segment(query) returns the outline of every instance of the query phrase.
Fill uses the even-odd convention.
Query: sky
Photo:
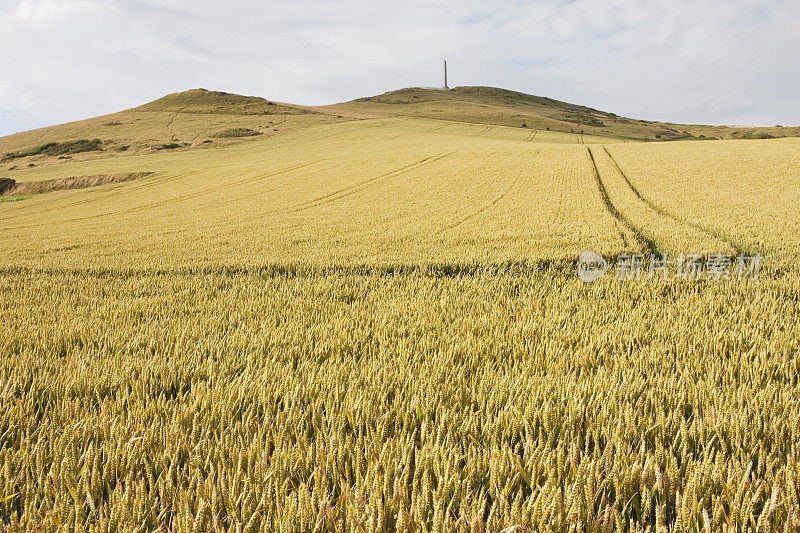
[[[800,125],[800,3],[796,0],[455,0],[451,1],[315,0],[0,0],[0,135],[101,115],[140,105],[169,93],[200,87],[307,105],[334,103],[410,86],[433,86],[441,83],[441,60],[447,58],[450,86],[481,85],[501,87],[585,105],[630,117],[662,121],[717,124]]]

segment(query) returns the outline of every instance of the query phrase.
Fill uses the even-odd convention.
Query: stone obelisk
[[[443,62],[443,85],[442,89],[444,90],[448,90],[449,89],[448,85],[447,74],[447,64],[445,59]]]

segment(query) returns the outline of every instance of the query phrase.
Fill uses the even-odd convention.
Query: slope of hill
[[[457,87],[448,91],[420,88],[408,88],[321,108],[322,111],[342,113],[368,113],[374,116],[413,116],[467,122],[509,126],[639,140],[660,141],[686,139],[720,139],[800,136],[800,128],[768,127],[757,128],[676,124],[625,118],[615,114],[539,96],[491,87]]]
[[[295,131],[313,126],[361,119],[374,120],[391,117],[425,118],[439,121],[442,133],[487,137],[516,138],[538,143],[587,143],[626,140],[648,141],[764,138],[800,136],[800,127],[752,128],[672,124],[630,119],[607,112],[543,97],[490,87],[460,87],[447,91],[419,88],[409,88],[333,105],[312,107],[273,102],[262,98],[201,89],[169,94],[152,102],[117,113],[0,137],[0,171],[15,179],[20,170],[38,167],[48,169],[65,162],[111,158],[149,152],[154,149],[183,150],[216,148]],[[485,126],[476,131],[471,125]],[[92,148],[74,150],[75,146]]]
[[[742,140],[669,143],[597,143],[598,139],[544,131],[542,142],[531,142],[519,128],[481,126],[406,117],[397,117],[319,125],[211,150],[148,152],[121,157],[82,161],[67,160],[56,166],[27,168],[1,175],[32,188],[42,181],[119,174],[149,174],[136,180],[41,194],[0,207],[6,238],[0,240],[0,257],[15,264],[80,263],[144,265],[155,256],[161,265],[207,265],[222,257],[234,264],[309,260],[321,263],[468,262],[477,257],[494,261],[563,260],[589,249],[610,255],[633,250],[676,252],[762,250],[773,261],[788,264],[797,250],[796,207],[792,201],[798,182],[798,140]],[[743,197],[742,189],[759,193]],[[606,212],[607,201],[616,207]]]
[[[0,167],[0,171],[14,171],[34,165],[47,167],[67,161],[116,157],[151,151],[152,145],[178,151],[195,148],[210,148],[246,142],[255,138],[275,135],[314,125],[333,123],[345,120],[333,114],[325,114],[299,106],[272,102],[265,99],[199,89],[175,93],[135,108],[111,114],[70,123],[37,129],[0,138]],[[100,141],[96,150],[67,153],[58,153],[42,148],[50,144],[69,145],[79,140]]]

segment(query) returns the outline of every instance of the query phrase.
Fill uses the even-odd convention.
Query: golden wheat
[[[791,233],[796,141],[583,146],[532,142],[515,130],[402,117],[321,125],[218,149],[93,159],[22,171],[23,180],[129,172],[154,172],[139,180],[85,189],[50,192],[0,206],[0,529],[12,531],[437,531],[796,531],[800,526],[800,382],[800,276],[789,260],[800,241]],[[573,257],[586,248],[610,257],[627,252],[765,252],[766,265],[758,281],[602,280],[588,286],[576,279]],[[750,186],[761,200],[735,194]]]
[[[39,272],[19,269],[3,271],[0,346],[0,520],[9,530],[52,529],[150,530],[413,531],[495,531],[518,524],[540,530],[611,531],[619,521],[636,532],[663,526],[672,530],[791,530],[798,526],[800,407],[797,310],[786,298],[800,291],[797,277],[706,285],[659,281],[626,285],[610,280],[587,287],[570,276],[532,270],[472,271],[456,275],[416,272],[229,271],[142,273]]]

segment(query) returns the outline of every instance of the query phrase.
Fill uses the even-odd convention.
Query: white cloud
[[[21,0],[14,10],[13,16],[19,22],[41,25],[45,24],[62,23],[72,20],[87,12],[110,5],[110,1],[96,0]]]
[[[487,84],[550,96],[636,117],[675,121],[800,124],[800,102],[795,96],[800,76],[800,66],[794,57],[800,46],[800,4],[791,0],[585,0],[480,1],[290,0],[259,2],[240,0],[0,0],[0,135],[28,126],[74,120],[137,105],[171,92],[200,86],[307,104],[320,104],[363,96],[409,85],[438,84],[441,58],[448,58],[452,84]]]

